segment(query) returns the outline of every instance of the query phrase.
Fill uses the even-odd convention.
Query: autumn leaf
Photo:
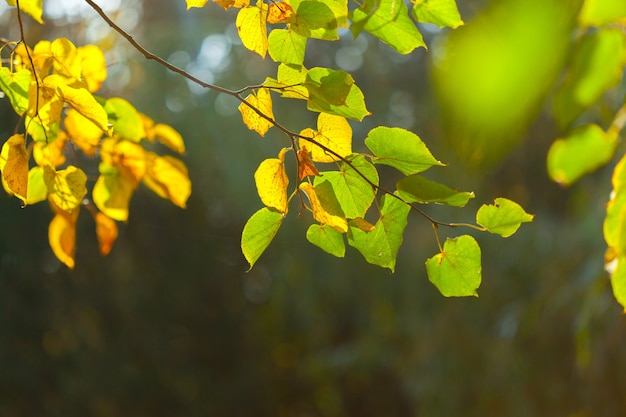
[[[231,7],[238,8],[247,7],[249,4],[249,0],[214,0],[216,3],[226,10]],[[188,5],[188,9],[191,7],[201,7],[205,5],[208,0],[187,0]],[[189,6],[190,3],[196,3],[201,5],[199,6]]]
[[[121,173],[131,180],[131,181],[135,188],[143,178],[146,172],[146,156],[144,148],[138,144],[127,140],[120,140],[115,145],[111,154],[111,161],[112,165],[119,169]]]
[[[332,188],[328,182],[320,184],[319,186],[314,186],[307,182],[303,182],[300,186],[300,190],[304,191],[310,203],[310,207],[314,217],[320,224],[328,225],[340,233],[344,233],[348,231],[348,227],[347,220],[343,213]]]
[[[187,168],[182,161],[168,155],[160,156],[146,152],[146,172],[143,178],[143,183],[158,195],[163,198],[169,199],[175,205],[182,208],[186,208],[186,203],[191,193],[191,181],[189,180]]]
[[[269,90],[265,88],[261,88],[256,93],[254,92],[245,99],[245,101],[250,104],[241,103],[238,108],[242,116],[243,121],[250,130],[256,131],[262,138],[273,125],[273,123],[260,115],[253,109],[257,109],[266,116],[273,120],[274,119],[271,96]]]
[[[49,225],[48,232],[49,244],[53,252],[58,259],[69,268],[73,269],[75,265],[76,228],[76,223],[79,211],[79,209],[74,210],[71,214],[55,206],[53,201],[50,204],[55,215]]]
[[[291,19],[294,14],[293,8],[288,4],[282,1],[280,2],[274,2],[270,4],[267,17],[267,23],[271,24],[286,23]]]
[[[101,139],[104,133],[101,128],[96,125],[77,111],[69,108],[64,119],[64,126],[71,141],[87,156],[95,156]]]
[[[116,222],[101,212],[96,213],[94,218],[96,225],[96,233],[99,245],[100,255],[105,256],[109,254],[115,241],[116,241],[118,234],[118,228]]]
[[[302,148],[297,152],[298,170],[298,176],[299,180],[301,180],[308,176],[319,176],[320,174],[314,164],[311,160],[308,150],[306,148]]]
[[[192,8],[200,8],[205,6],[208,1],[209,0],[186,0],[187,10],[188,10]],[[215,1],[219,4],[221,2],[217,1]]]
[[[87,178],[86,174],[80,169],[74,166],[69,166],[63,170],[57,171],[47,164],[44,168],[44,181],[48,191],[49,199],[60,209],[70,213],[79,206],[87,192],[86,184]]]
[[[288,148],[283,148],[280,152],[277,158],[273,158],[265,159],[259,166],[254,175],[256,185],[259,196],[265,206],[274,209],[283,214],[287,214],[288,202],[287,189],[289,182],[286,172],[284,162],[284,156]]]
[[[57,94],[56,84],[51,84],[49,78],[52,77],[58,77],[62,79],[59,75],[46,77],[39,86],[34,81],[30,84],[28,93],[29,105],[27,115],[32,118],[36,118],[36,121],[42,125],[46,131],[50,131],[52,125],[59,122],[63,108],[63,102]]]
[[[46,200],[48,196],[48,191],[44,179],[44,168],[41,166],[35,166],[29,170],[28,177],[28,183],[27,198],[25,204],[30,205]]]
[[[64,152],[65,145],[67,141],[67,136],[64,132],[60,132],[55,139],[47,144],[45,142],[39,141],[35,142],[33,146],[33,157],[37,165],[42,166],[49,165],[55,168],[65,164],[66,160]]]
[[[42,24],[44,23],[42,19],[43,10],[42,7],[42,0],[20,0],[20,7],[21,11],[22,11],[30,16],[39,23]],[[11,6],[16,6],[16,0],[7,0],[7,3]]]
[[[144,121],[140,114],[131,103],[124,99],[115,97],[107,100],[104,106],[105,111],[113,128],[114,133],[125,139],[137,142],[146,137],[146,133],[144,127]]]
[[[258,0],[255,6],[249,6],[241,9],[238,14],[236,20],[236,25],[241,41],[246,48],[265,58],[268,49],[267,26],[266,24],[267,20],[268,6],[262,0]]]
[[[0,152],[0,170],[2,173],[2,180],[13,194],[26,204],[28,189],[28,171],[29,173],[28,162],[29,156],[25,146],[25,142],[24,135],[20,134],[15,134],[4,143]]]
[[[82,79],[86,84],[88,91],[93,92],[98,91],[107,77],[107,71],[106,62],[104,54],[100,48],[94,45],[86,45],[77,48],[78,55],[80,58]]]
[[[130,199],[132,196],[135,188],[131,180],[116,169],[105,164],[100,163],[100,174],[93,188],[92,193],[93,201],[99,210],[112,219],[119,221],[127,221],[129,214],[128,208]]]
[[[310,129],[306,129],[301,132],[300,136],[310,138],[311,140],[300,138],[300,148],[306,148],[310,153],[311,159],[316,162],[332,162],[340,160],[340,157],[346,157],[352,153],[352,130],[347,120],[343,117],[324,113],[320,113],[318,117],[317,126],[317,131]],[[328,152],[317,144],[321,145],[337,154],[337,156]]]
[[[168,125],[159,123],[145,129],[146,131],[146,138],[150,141],[157,141],[174,151],[180,154],[185,154],[185,145],[182,136],[175,129]],[[144,128],[146,127],[145,120],[144,121]]]
[[[81,59],[75,46],[72,42],[65,38],[56,38],[50,45],[50,52],[54,60],[53,64],[55,73],[71,79],[77,80],[81,80]]]

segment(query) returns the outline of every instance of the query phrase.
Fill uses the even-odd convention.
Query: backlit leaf
[[[155,140],[181,155],[185,153],[185,145],[182,136],[173,128],[169,125],[158,123],[153,126],[147,133],[147,138],[152,141]]]
[[[120,140],[114,145],[111,155],[111,164],[115,167],[120,170],[121,173],[131,180],[135,187],[143,179],[147,169],[146,158],[146,153],[143,147],[138,144],[137,143],[125,140]]]
[[[208,1],[209,0],[186,0],[187,10],[188,10],[195,7],[196,8],[200,8],[205,6]]]
[[[306,237],[309,242],[317,246],[326,252],[334,256],[342,258],[345,256],[345,243],[342,234],[331,227],[325,225],[311,224],[307,231]]]
[[[356,154],[347,158],[350,164],[342,162],[340,171],[327,171],[323,172],[322,176],[316,177],[314,183],[316,186],[328,181],[331,185],[337,198],[345,217],[352,219],[364,217],[368,209],[374,200],[376,192],[372,184],[378,185],[379,180],[378,173],[375,167],[371,164],[361,155]],[[362,177],[364,176],[370,181],[368,182]]]
[[[606,207],[606,216],[604,220],[603,227],[604,237],[610,252],[612,253],[611,260],[626,256],[626,155],[618,163],[613,172],[612,181],[613,189]]]
[[[304,37],[329,40],[334,40],[339,39],[338,31],[339,23],[335,14],[331,8],[332,2],[328,2],[313,0],[304,0],[302,1],[289,1],[295,11],[295,15],[290,20],[290,28]]]
[[[109,121],[113,127],[113,132],[122,138],[132,141],[137,142],[146,137],[143,121],[138,111],[127,101],[121,98],[110,98],[105,102],[104,109],[108,115]]]
[[[445,297],[479,296],[476,291],[481,283],[482,277],[481,254],[480,247],[473,237],[465,234],[454,239],[447,239],[444,245],[442,252],[434,256],[426,261],[426,268],[429,279]]]
[[[98,240],[100,253],[103,257],[109,254],[115,241],[116,241],[118,234],[118,228],[116,222],[99,211],[94,218],[96,225],[96,235]]]
[[[41,166],[35,166],[29,170],[28,180],[28,184],[27,197],[25,204],[30,205],[43,201],[47,199],[48,193],[46,185],[44,179],[44,168]]]
[[[491,233],[497,234],[503,237],[508,237],[515,233],[522,223],[533,221],[534,216],[525,212],[523,208],[518,204],[505,198],[496,198],[493,205],[482,205],[479,209],[476,215],[476,223],[484,227]]]
[[[93,92],[98,91],[105,80],[107,76],[107,70],[105,56],[101,49],[94,45],[85,45],[76,49],[81,60],[81,73],[83,81],[86,83],[88,91]]]
[[[568,126],[584,111],[598,100],[606,90],[616,85],[621,79],[623,67],[626,63],[626,36],[620,29],[606,29],[586,35],[580,39],[578,45],[574,48],[571,67],[562,84],[555,93],[554,102],[554,111],[557,120],[562,127]]]
[[[309,201],[313,216],[318,222],[329,226],[341,233],[347,232],[348,228],[347,221],[330,183],[326,182],[314,187],[309,182],[303,182],[300,186],[300,190],[304,191]]]
[[[271,24],[286,23],[291,19],[294,14],[293,8],[287,3],[283,1],[276,2],[272,2],[269,6],[267,19],[267,23]]]
[[[112,219],[120,221],[128,221],[128,210],[129,202],[135,189],[132,181],[118,171],[114,168],[108,167],[101,163],[100,168],[101,173],[96,182],[93,188],[92,195],[93,201],[99,210]]]
[[[256,185],[259,196],[265,206],[276,210],[281,213],[286,214],[288,202],[287,189],[289,183],[284,164],[284,155],[288,148],[283,148],[280,152],[277,158],[265,159],[259,166],[254,175]]]
[[[375,156],[371,161],[375,164],[382,164],[391,166],[397,169],[405,175],[410,175],[425,171],[433,166],[444,166],[446,165],[434,158],[430,151],[420,138],[413,133],[407,130],[399,128],[391,128],[382,126],[374,128],[370,131],[365,141],[366,146],[370,149]]]
[[[626,2],[619,0],[585,0],[579,15],[579,21],[582,26],[600,26],[612,24],[626,24]]]
[[[226,10],[232,7],[236,8],[240,8],[249,6],[250,0],[213,0],[219,5]],[[202,7],[206,4],[207,0],[188,0],[188,9],[192,7]],[[193,5],[189,6],[191,2]]]
[[[42,24],[44,23],[42,19],[43,10],[42,7],[42,0],[20,0],[20,7],[21,11],[22,11],[30,16],[39,23]],[[7,0],[7,3],[11,6],[16,6],[16,0]]]
[[[97,150],[101,139],[104,133],[102,129],[96,125],[77,111],[69,108],[64,119],[64,127],[72,142],[87,156],[95,156]]]
[[[48,234],[49,244],[53,252],[58,259],[69,268],[73,269],[75,265],[76,225],[79,209],[74,210],[71,214],[57,208],[51,203],[55,215],[49,225]]]
[[[306,73],[305,86],[309,92],[307,107],[310,111],[322,112],[342,116],[360,121],[370,114],[366,107],[363,94],[356,85],[351,75],[343,71],[332,70],[327,68],[313,68]]]
[[[56,83],[50,83],[50,79],[55,80],[63,79],[57,75],[53,75],[45,78],[38,88],[36,82],[31,82],[29,89],[29,106],[27,115],[36,120],[36,122],[41,124],[45,131],[49,132],[52,125],[59,122],[63,108],[63,103],[57,92]]]
[[[79,57],[77,49],[73,43],[66,38],[56,38],[50,45],[50,52],[54,60],[53,64],[55,74],[59,74],[65,77],[77,80],[81,80],[81,58]]]
[[[0,153],[0,170],[2,173],[2,179],[10,191],[26,204],[28,192],[28,179],[29,171],[28,162],[29,156],[25,146],[25,142],[24,135],[20,134],[15,134],[10,137],[2,146]]]
[[[410,207],[402,201],[385,194],[381,199],[380,217],[372,231],[366,232],[360,227],[351,222],[348,235],[348,241],[349,245],[357,249],[369,263],[390,269],[394,273],[398,250],[402,243],[403,239],[403,234],[407,224],[407,219]]]
[[[242,251],[246,259],[250,263],[250,270],[269,245],[278,231],[284,218],[283,214],[277,212],[266,207],[264,207],[252,215],[245,225],[242,233],[241,244]]]
[[[80,204],[87,193],[86,183],[87,177],[85,173],[80,169],[74,166],[68,166],[65,170],[56,171],[47,164],[44,168],[44,181],[47,188],[49,199],[60,209],[69,213],[73,212]]]
[[[298,179],[301,180],[308,176],[318,176],[321,175],[311,160],[308,150],[306,148],[302,148],[297,152],[298,170]]]
[[[56,168],[66,163],[66,159],[64,150],[67,139],[65,132],[59,132],[56,139],[48,143],[41,141],[35,142],[33,146],[33,158],[39,166],[49,165]]]
[[[29,104],[29,86],[31,82],[31,71],[26,69],[21,69],[15,72],[11,72],[8,67],[0,67],[0,88],[6,95],[16,113],[21,116],[28,108]]]
[[[470,199],[474,198],[474,192],[459,192],[439,183],[427,179],[420,175],[413,175],[403,178],[397,182],[398,195],[408,202],[445,204],[446,205],[458,207],[464,207]]]
[[[408,15],[408,9],[403,0],[381,0],[374,3],[364,2],[362,6],[352,12],[352,18],[353,24],[352,31],[354,36],[357,36],[361,30],[365,30],[393,48],[399,53],[403,54],[407,54],[419,47],[426,47],[421,34],[414,23]]]
[[[178,159],[168,155],[162,156],[157,156],[152,154],[148,154],[146,169],[143,179],[143,183],[158,195],[169,200],[178,207],[185,208],[188,199],[191,193],[191,182],[189,178],[187,168],[183,162]]]
[[[261,0],[257,0],[256,6],[249,6],[241,9],[238,14],[236,20],[236,25],[241,41],[246,48],[265,58],[268,47],[267,28],[267,20],[268,6]]]
[[[427,23],[431,23],[441,27],[445,27],[456,28],[464,24],[459,13],[455,0],[411,0],[414,4],[413,11],[413,15],[418,22]]]
[[[623,255],[611,261],[610,268],[607,268],[609,271],[611,279],[611,284],[614,296],[616,299],[624,309],[624,313],[626,313],[626,256]]]
[[[590,124],[576,127],[566,138],[556,140],[551,146],[547,158],[547,164],[548,172],[552,180],[562,185],[570,185],[582,176],[593,171],[609,162],[613,158],[618,141],[617,136],[603,131],[598,125]]]
[[[291,30],[281,29],[273,29],[268,38],[268,50],[271,57],[275,62],[279,62],[287,64],[302,65],[304,60],[307,41],[307,38]]]
[[[256,108],[266,116],[273,120],[274,116],[273,113],[271,96],[269,90],[265,88],[262,88],[245,98],[245,101],[251,105],[249,106],[244,103],[241,103],[238,108],[242,116],[243,121],[249,129],[257,132],[260,136],[264,136],[273,125],[273,123],[257,113],[252,107]]]
[[[281,93],[282,97],[287,98],[292,98],[308,100],[309,95],[308,90],[304,85],[308,71],[307,69],[300,65],[286,64],[281,63],[278,68],[277,75],[277,81],[268,77],[263,85],[274,90],[275,91]]]
[[[314,162],[331,162],[340,160],[340,157],[346,157],[352,153],[352,130],[350,125],[344,117],[324,113],[320,113],[317,122],[317,132],[310,129],[303,130],[299,135],[310,138],[318,144],[302,138],[300,138],[300,148],[306,148]],[[337,156],[328,152],[317,144],[326,148],[334,152]]]

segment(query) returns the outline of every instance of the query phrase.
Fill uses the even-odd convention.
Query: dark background
[[[124,97],[157,121],[170,124],[183,134],[188,150],[185,158],[194,187],[187,209],[181,210],[142,187],[132,199],[129,223],[120,225],[120,236],[108,258],[98,255],[93,220],[84,213],[80,216],[75,270],[60,265],[47,245],[47,226],[53,215],[45,203],[25,208],[3,193],[0,202],[0,416],[500,416],[620,416],[626,414],[626,324],[603,269],[602,221],[610,187],[610,166],[565,191],[549,181],[545,172],[545,155],[551,141],[559,134],[546,110],[526,129],[525,140],[497,165],[476,172],[456,163],[435,173],[436,179],[477,193],[467,210],[436,209],[429,211],[445,221],[471,221],[475,209],[499,196],[515,199],[537,218],[506,241],[495,235],[476,234],[483,252],[483,280],[479,298],[446,299],[428,282],[423,262],[438,250],[429,222],[411,216],[395,274],[367,264],[355,250],[348,249],[346,259],[335,259],[308,243],[304,237],[310,219],[292,214],[252,272],[240,252],[239,239],[244,222],[261,206],[252,177],[259,162],[287,145],[284,137],[272,132],[263,139],[243,126],[234,104],[212,92],[200,93],[179,77],[146,60],[83,8],[49,0],[43,28],[27,19],[28,42],[66,36],[78,44],[96,42],[107,49],[110,74],[102,95]],[[224,12],[213,4],[186,12],[184,1],[125,1],[122,10],[110,14],[147,49],[227,88],[241,88],[273,75],[275,65],[252,56],[233,40],[235,11]],[[402,58],[370,37],[355,42],[348,36],[336,43],[309,42],[307,65],[338,67],[338,47],[353,66],[361,57],[364,63],[352,72],[374,116],[354,126],[357,151],[368,129],[383,124],[402,126],[419,134],[440,160],[452,160],[431,86],[429,53],[421,50]],[[298,104],[276,100],[276,116],[294,130],[314,125],[315,117]],[[18,122],[7,100],[0,100],[0,135],[8,139]],[[19,40],[15,14],[2,7],[0,36]],[[466,22],[483,8],[483,2],[464,1],[459,3]],[[204,43],[208,54],[198,55],[204,39],[218,34]],[[434,41],[432,32],[425,31],[428,44]],[[461,233],[442,230],[442,237]]]

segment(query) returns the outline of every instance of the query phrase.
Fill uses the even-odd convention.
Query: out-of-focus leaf
[[[33,146],[33,159],[35,160],[36,164],[40,166],[49,165],[56,168],[66,163],[66,158],[64,152],[65,145],[67,141],[67,136],[65,132],[61,131],[57,136],[57,138],[47,143],[40,141],[35,142]]]
[[[280,152],[277,158],[265,159],[259,166],[254,175],[256,185],[259,196],[266,207],[274,209],[283,214],[287,213],[288,202],[287,189],[289,182],[284,163],[284,155],[288,148],[283,148]]]
[[[352,130],[347,120],[343,117],[320,112],[317,122],[317,131],[310,129],[303,130],[299,135],[312,139],[319,144],[334,152],[339,156],[335,156],[319,146],[305,139],[300,138],[300,148],[307,149],[311,157],[314,162],[332,162],[340,160],[340,157],[346,157],[352,153]]]
[[[384,195],[381,200],[380,217],[373,230],[369,232],[365,232],[362,228],[351,222],[349,227],[348,238],[349,245],[357,249],[369,263],[390,269],[394,273],[398,250],[402,243],[403,239],[403,234],[407,224],[407,219],[410,208],[408,205],[401,201],[388,195]]]
[[[110,98],[105,103],[104,108],[113,127],[113,132],[123,138],[131,141],[138,142],[147,136],[144,128],[143,120],[135,108],[127,101],[121,98]]]
[[[375,157],[371,161],[376,164],[382,164],[391,166],[397,169],[405,175],[410,175],[425,171],[433,166],[444,166],[446,165],[434,158],[430,151],[420,138],[413,133],[405,129],[380,126],[375,128],[370,131],[365,141],[366,146],[371,150]]]
[[[28,177],[28,183],[27,198],[25,204],[30,205],[43,201],[47,199],[48,193],[46,185],[44,179],[44,168],[41,166],[37,166],[30,169]]]
[[[128,208],[130,199],[135,189],[131,180],[114,168],[101,163],[100,166],[100,174],[93,188],[92,195],[93,201],[99,210],[112,219],[120,221],[127,221],[129,213]]]
[[[71,213],[79,206],[87,192],[86,184],[87,178],[86,174],[80,169],[74,166],[68,166],[65,170],[55,171],[50,165],[44,165],[44,181],[47,188],[49,199],[61,210]]]
[[[68,38],[58,38],[50,43],[50,52],[54,59],[53,64],[55,73],[74,80],[81,80],[81,61],[76,47]]]
[[[41,24],[43,24],[42,16],[43,12],[42,3],[43,0],[20,0],[20,10],[32,17],[36,21]],[[11,6],[16,6],[16,0],[7,0],[7,3]]]
[[[25,146],[25,139],[23,134],[15,134],[10,137],[2,146],[0,153],[0,170],[2,173],[2,180],[13,194],[25,203],[27,202],[28,188],[28,177],[29,173],[28,162],[29,156]]]
[[[413,11],[413,15],[418,22],[427,23],[431,23],[441,27],[445,27],[456,28],[464,24],[459,13],[455,0],[411,0],[414,4]]]
[[[103,257],[109,254],[115,241],[116,241],[118,234],[118,228],[116,222],[99,211],[94,218],[96,225],[96,235],[98,240],[100,253]]]
[[[185,208],[188,199],[191,193],[191,182],[189,178],[187,168],[181,160],[168,155],[162,156],[146,153],[147,160],[146,171],[143,177],[143,183],[158,195],[169,200],[178,207]]]
[[[576,127],[566,138],[556,140],[551,146],[547,158],[547,169],[552,180],[562,185],[570,185],[584,175],[593,171],[609,162],[613,158],[618,141],[615,135],[605,132],[598,126],[593,124]]]
[[[585,0],[579,16],[579,21],[582,26],[602,26],[612,24],[626,24],[626,2],[619,0]]]
[[[74,269],[75,263],[76,227],[76,223],[79,212],[79,207],[70,213],[57,207],[51,201],[51,207],[56,214],[49,225],[48,234],[50,247],[57,258],[70,269]]]
[[[478,296],[477,291],[482,279],[481,274],[482,269],[481,262],[481,252],[478,244],[473,237],[465,234],[454,239],[447,239],[444,244],[443,251],[436,255],[426,261],[426,268],[429,279],[445,297],[452,297]]]
[[[248,106],[244,103],[241,103],[238,108],[242,116],[243,121],[250,130],[256,131],[262,138],[273,125],[273,123],[260,115],[252,108],[253,107],[260,110],[266,116],[273,120],[274,119],[271,96],[269,90],[265,88],[261,88],[255,93],[251,94],[247,97],[245,99],[252,107]]]
[[[474,192],[459,192],[439,183],[427,179],[420,175],[414,175],[403,178],[397,182],[398,195],[408,202],[429,203],[435,203],[448,205],[458,207],[464,207],[470,199],[474,198]]]
[[[268,208],[264,207],[252,215],[245,225],[242,233],[241,244],[242,251],[246,259],[250,263],[250,270],[269,245],[278,231],[284,217],[282,214]]]
[[[518,204],[505,198],[496,198],[493,205],[482,205],[479,209],[476,215],[476,223],[485,228],[491,233],[497,234],[505,238],[510,236],[516,232],[522,223],[533,221],[534,216],[525,212],[523,208]]]
[[[107,76],[107,71],[106,62],[104,54],[100,48],[94,45],[85,45],[76,49],[81,60],[81,73],[83,81],[86,83],[88,91],[93,92],[98,91],[105,80]]]
[[[173,128],[169,125],[158,123],[151,127],[147,132],[147,139],[151,141],[155,140],[161,143],[170,149],[182,155],[185,153],[185,145],[182,136]]]
[[[345,257],[345,243],[342,234],[331,227],[324,225],[312,224],[308,229],[306,235],[307,240],[314,245],[317,246],[326,252],[334,256],[341,258]]]
[[[69,108],[64,119],[64,127],[72,142],[88,156],[95,156],[97,150],[101,139],[104,133],[101,128],[96,125],[77,111]]]

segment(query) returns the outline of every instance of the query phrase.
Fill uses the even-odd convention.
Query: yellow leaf
[[[36,166],[30,169],[28,177],[28,186],[26,204],[31,205],[43,201],[47,199],[47,188],[45,184],[44,177],[44,168],[41,166]]]
[[[341,212],[339,205],[334,194],[324,193],[319,194],[320,190],[318,190],[309,183],[305,182],[300,185],[300,189],[305,192],[309,200],[314,217],[319,223],[328,225],[329,226],[341,233],[346,233],[348,229],[347,220]]]
[[[264,136],[273,125],[273,123],[262,117],[252,108],[244,103],[241,103],[238,108],[242,116],[243,121],[250,130],[256,131],[259,135]],[[272,120],[274,119],[271,96],[268,89],[262,88],[255,94],[253,93],[244,99],[253,107],[257,109]]]
[[[320,176],[319,172],[311,160],[308,152],[306,148],[302,148],[297,152],[298,170],[298,174],[299,180],[301,180],[308,176]]]
[[[86,185],[87,176],[82,170],[74,166],[68,166],[65,170],[57,171],[47,164],[44,168],[44,181],[46,185],[49,197],[52,202],[62,210],[70,213],[79,206],[87,192]]]
[[[294,14],[293,8],[288,4],[284,2],[274,2],[269,5],[269,9],[267,19],[267,23],[271,24],[284,23],[288,23]]]
[[[187,169],[183,162],[175,158],[168,155],[164,156],[158,156],[151,153],[147,153],[147,160],[146,173],[143,179],[143,183],[161,197],[168,199],[181,208],[185,208],[187,200],[191,193],[191,183],[189,179]]]
[[[43,24],[42,15],[43,12],[42,7],[42,0],[20,0],[20,10],[29,15],[40,24]],[[7,3],[11,6],[16,6],[16,0],[7,0]]]
[[[33,146],[33,158],[38,166],[50,165],[55,168],[65,163],[66,159],[64,153],[64,149],[67,139],[67,135],[62,131],[57,134],[57,136],[55,140],[47,144],[45,142],[39,141],[35,142]]]
[[[77,209],[70,214],[58,208],[51,202],[52,210],[56,213],[49,225],[48,235],[49,239],[49,244],[56,257],[63,263],[71,269],[75,267],[74,253],[75,255],[76,233],[76,223],[79,210]]]
[[[311,129],[304,129],[299,135],[310,138],[319,144],[333,151],[338,155],[342,157],[346,157],[352,153],[351,143],[352,139],[352,130],[347,120],[343,117],[320,112],[317,123],[318,132]],[[301,138],[299,142],[301,148],[305,148],[310,152],[312,160],[316,162],[331,162],[341,160],[338,157],[328,152],[324,149],[309,141]]]
[[[47,84],[46,81],[50,76],[45,78],[43,82],[38,86],[33,80],[29,87],[29,106],[27,114],[48,129],[60,120],[63,107],[63,103],[56,93],[56,86]],[[61,76],[55,75],[51,77],[59,77]]]
[[[287,189],[289,182],[286,172],[284,162],[284,155],[288,148],[283,148],[280,152],[277,159],[275,158],[266,159],[260,164],[254,175],[256,185],[259,196],[266,207],[272,208],[284,214],[287,213],[288,203]]]
[[[249,6],[249,0],[214,0],[217,4],[224,8],[225,10],[231,7],[240,8]],[[199,0],[202,1],[204,0]]]
[[[182,136],[174,129],[171,126],[163,124],[156,124],[148,131],[147,129],[147,138],[152,141],[156,140],[166,146],[170,149],[180,154],[185,154],[185,145]]]
[[[20,134],[15,134],[4,143],[0,152],[0,170],[2,173],[2,178],[5,183],[7,188],[17,197],[25,203],[27,202],[28,179],[28,162],[29,156],[25,146],[25,142],[24,135]]]
[[[112,219],[120,221],[127,221],[128,217],[128,210],[129,202],[135,188],[131,180],[114,168],[110,167],[106,169],[102,169],[103,164],[101,164],[101,174],[98,178],[94,186],[92,193],[92,197],[95,204],[101,212]]]
[[[358,228],[366,232],[370,232],[375,229],[375,225],[372,224],[362,218],[355,218],[350,220],[350,225]]]
[[[88,156],[95,156],[98,146],[103,135],[103,131],[91,121],[82,115],[77,111],[69,108],[64,119],[64,125],[68,135],[72,142]]]
[[[80,87],[76,88],[67,84],[65,79],[61,76],[53,74],[44,79],[44,85],[55,89],[56,93],[61,100],[69,105],[105,132],[109,131],[107,114],[103,107],[99,104],[91,93],[85,88]]]
[[[146,170],[146,162],[145,151],[143,147],[136,143],[125,140],[119,140],[113,149],[111,156],[111,162],[113,166],[119,169],[121,173],[131,180],[134,187],[141,181],[145,174]]]
[[[208,1],[209,0],[186,0],[187,7],[187,11],[188,10],[195,7],[196,8],[200,8],[205,6]]]
[[[106,62],[104,54],[100,48],[94,45],[85,45],[76,49],[81,60],[81,73],[83,81],[86,83],[88,91],[93,92],[98,91],[105,80],[106,80],[107,74]]]
[[[258,0],[255,6],[249,6],[241,9],[238,14],[236,20],[236,24],[239,35],[244,46],[248,49],[258,54],[264,59],[268,48],[267,27],[266,20],[267,22],[268,6],[262,0]]]
[[[118,228],[116,222],[102,213],[100,212],[95,214],[96,233],[99,244],[100,255],[105,256],[109,254],[115,241],[116,241],[118,234]]]
[[[54,59],[54,73],[76,80],[80,80],[81,76],[81,59],[74,44],[66,38],[58,38],[53,41],[50,46],[50,51]]]

